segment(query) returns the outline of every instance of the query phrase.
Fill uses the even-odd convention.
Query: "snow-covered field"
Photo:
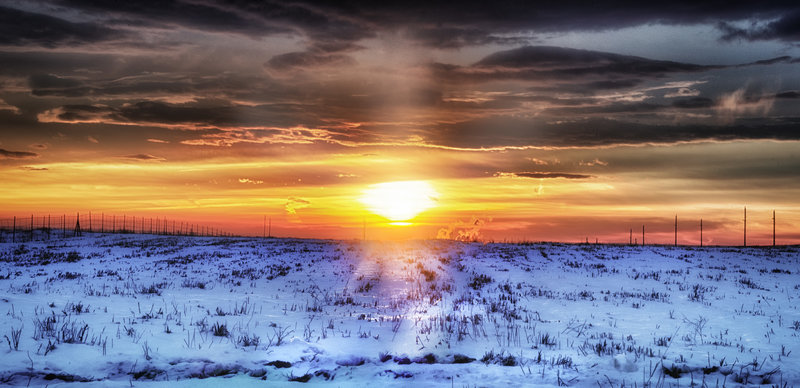
[[[422,241],[405,243],[231,238],[172,237],[139,235],[95,235],[72,239],[0,244],[0,337],[0,383],[13,385],[160,386],[282,386],[300,384],[327,386],[556,386],[677,386],[800,385],[800,254],[797,247],[760,248],[623,246],[547,244],[473,244],[445,241]]]

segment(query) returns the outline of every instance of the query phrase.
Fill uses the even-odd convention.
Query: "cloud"
[[[310,112],[302,106],[290,104],[238,105],[220,105],[225,102],[214,101],[210,103],[202,102],[186,104],[170,104],[157,101],[141,101],[133,103],[126,103],[120,106],[112,106],[103,104],[85,105],[64,105],[47,110],[37,115],[39,121],[45,123],[99,123],[123,125],[143,125],[182,129],[239,128],[257,127],[262,128],[286,128],[302,126],[313,127],[323,122],[316,117],[319,113]]]
[[[493,175],[499,177],[511,177],[524,178],[547,179],[563,178],[566,179],[587,179],[595,177],[591,175],[582,174],[578,174],[558,172],[498,172]]]
[[[450,2],[378,2],[361,0],[344,2],[312,2],[293,0],[277,2],[197,1],[181,0],[158,2],[131,0],[124,3],[81,0],[50,0],[51,9],[67,14],[90,16],[92,20],[82,23],[73,23],[54,16],[11,10],[6,19],[13,24],[8,29],[13,42],[30,41],[48,44],[104,40],[134,30],[146,36],[149,32],[186,29],[211,33],[233,33],[258,38],[278,35],[304,38],[309,46],[330,51],[340,51],[342,47],[352,47],[360,41],[378,36],[398,34],[420,45],[440,49],[455,49],[467,46],[520,44],[531,40],[538,35],[570,31],[605,31],[652,24],[685,25],[752,20],[760,21],[762,27],[753,31],[736,32],[720,27],[724,37],[742,35],[749,39],[796,39],[796,11],[790,2],[738,2],[719,7],[685,1],[638,4],[623,3],[607,4],[602,7],[577,7],[571,3],[530,4],[510,1],[490,2],[472,1]],[[32,25],[50,25],[56,28],[38,30],[25,27]],[[127,26],[124,32],[115,29],[119,25]],[[132,46],[138,43],[134,38],[126,43]]]
[[[44,14],[34,13],[7,7],[0,7],[0,45],[17,46],[28,46],[33,45],[51,48],[62,46],[73,46],[120,39],[129,36],[130,34],[101,24],[89,22],[75,23],[56,17]]]
[[[165,160],[164,158],[156,156],[149,154],[131,154],[127,155],[121,156],[121,158],[136,160],[143,161],[161,161]]]
[[[595,159],[588,162],[584,162],[582,159],[578,164],[580,166],[594,167],[597,166],[604,166],[602,167],[608,166],[608,162],[603,161],[597,158],[595,158]]]
[[[709,108],[715,105],[713,99],[702,97],[695,97],[693,98],[677,100],[672,103],[672,106],[679,108],[690,109],[705,108]]]
[[[289,197],[284,207],[286,212],[293,215],[296,214],[298,209],[306,208],[310,206],[311,202],[307,200],[301,198],[295,197]]]
[[[555,75],[568,76],[575,76],[591,74],[613,74],[657,76],[672,72],[688,72],[706,70],[712,67],[677,62],[654,60],[640,57],[603,52],[550,46],[526,46],[518,48],[497,52],[482,59],[472,66],[476,68],[510,72],[517,71],[524,76],[526,69]]]
[[[31,152],[23,151],[11,151],[3,149],[0,149],[0,158],[7,159],[16,159],[35,158],[39,156],[39,154]]]
[[[20,109],[18,107],[11,105],[7,103],[2,99],[0,99],[0,110],[7,110],[17,114],[21,113]]]
[[[147,141],[153,143],[166,144],[170,142],[164,140],[153,138],[148,138]]]
[[[714,125],[668,123],[661,121],[654,123],[633,122],[604,118],[593,118],[550,121],[542,118],[531,118],[500,116],[491,116],[448,124],[444,124],[425,134],[425,142],[449,148],[482,150],[517,149],[600,148],[622,145],[649,144],[665,144],[695,141],[749,139],[800,140],[800,134],[795,128],[800,122],[800,118],[764,119],[760,118],[739,122],[733,116],[725,123]]]
[[[794,90],[790,90],[792,91],[786,91],[775,94],[775,98],[790,99],[795,99],[800,98],[800,91]]]
[[[800,12],[796,9],[791,12],[782,15],[776,19],[766,23],[753,23],[747,27],[740,27],[730,22],[722,21],[717,24],[717,28],[723,33],[721,40],[725,41],[742,40],[754,41],[761,40],[780,40],[792,42],[800,41]]]
[[[531,40],[529,37],[498,34],[489,31],[476,28],[460,27],[421,27],[409,29],[405,34],[406,37],[419,44],[424,46],[433,47],[444,49],[455,49],[467,46],[472,46],[493,44],[502,45],[518,45],[527,43]]]
[[[248,184],[253,184],[255,185],[262,184],[265,182],[262,180],[255,180],[247,178],[239,178],[238,181],[239,183]]]
[[[356,65],[356,61],[348,55],[309,51],[303,51],[299,52],[292,52],[275,56],[263,65],[273,74],[278,74],[292,71],[314,69],[314,68],[325,67],[327,72],[336,67],[351,67]]]
[[[19,168],[27,171],[45,171],[49,170],[48,168],[38,167],[27,166],[23,166]]]
[[[762,116],[767,114],[772,108],[774,101],[772,98],[763,98],[759,95],[754,95],[748,94],[746,88],[740,88],[730,93],[720,96],[719,100],[716,106],[716,110],[720,113],[721,118],[729,121],[736,117],[740,116],[753,114]]]
[[[291,32],[290,28],[267,22],[255,12],[242,12],[234,7],[227,6],[222,3],[185,1],[179,0],[174,1],[154,2],[142,0],[131,0],[124,3],[111,3],[81,0],[63,0],[57,2],[61,5],[85,11],[108,20],[123,20],[128,24],[152,28],[171,29],[177,26],[200,30],[238,33],[253,36],[263,36],[273,34]],[[275,5],[276,10],[283,7]]]
[[[683,87],[673,92],[667,93],[663,96],[666,98],[685,97],[692,97],[700,95],[700,90]]]

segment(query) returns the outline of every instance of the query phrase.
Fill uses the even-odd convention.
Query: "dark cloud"
[[[201,30],[231,32],[259,36],[288,32],[288,28],[268,23],[254,15],[241,12],[222,3],[167,0],[154,2],[142,0],[134,0],[116,3],[93,0],[61,0],[54,3],[67,7],[89,12],[97,17],[113,20],[123,19],[127,24],[166,28],[181,26]]]
[[[792,63],[794,59],[790,56],[781,56],[774,58],[768,59],[755,61],[749,64],[744,65],[742,66],[755,65],[768,65],[780,63]]]
[[[75,23],[49,15],[34,13],[6,7],[0,7],[0,45],[21,46],[36,45],[50,48],[67,45],[76,45],[106,41],[123,38],[131,34],[101,24],[84,22],[85,23]]]
[[[281,72],[300,69],[305,69],[321,67],[337,67],[356,66],[355,60],[348,56],[343,54],[334,54],[318,52],[304,51],[302,52],[294,52],[278,55],[270,59],[265,65],[268,69]]]
[[[800,11],[795,8],[792,12],[782,15],[777,19],[765,24],[758,24],[745,28],[739,27],[729,22],[722,21],[717,24],[717,28],[723,33],[721,39],[725,41],[740,40],[756,41],[757,40],[780,40],[794,42],[800,41]]]
[[[796,129],[800,122],[800,118],[741,120],[729,125],[691,125],[687,124],[661,125],[598,118],[557,122],[552,122],[538,118],[522,118],[506,116],[494,116],[440,126],[424,135],[429,143],[447,147],[472,149],[510,147],[568,148],[575,147],[605,147],[626,144],[666,144],[689,141],[720,140],[754,140],[761,139],[784,140],[800,140],[800,134]]]
[[[627,76],[634,75],[658,75],[673,72],[686,72],[706,70],[711,67],[668,61],[661,61],[638,57],[611,53],[550,46],[526,46],[518,48],[497,52],[486,57],[474,64],[473,67],[488,69],[533,69],[541,71],[549,71],[554,74],[575,75],[619,73]]]
[[[672,106],[679,108],[691,109],[702,108],[709,108],[714,106],[714,100],[704,97],[692,97],[694,98],[683,99],[677,100],[673,102]]]
[[[520,36],[504,36],[496,35],[489,31],[473,28],[445,27],[424,27],[413,29],[406,33],[406,37],[424,46],[434,47],[448,49],[453,49],[468,46],[472,46],[492,44],[507,45],[517,45],[526,44],[532,39]]]
[[[221,126],[291,127],[300,125],[313,126],[321,123],[302,107],[289,104],[277,104],[253,106],[229,106],[194,104],[170,104],[153,101],[142,101],[115,107],[104,105],[64,105],[41,113],[38,117],[40,122],[92,123],[154,125],[192,127],[203,128]]]
[[[0,149],[0,158],[7,159],[18,159],[31,158],[35,158],[39,156],[39,154],[31,152],[21,151],[11,151],[3,149]]]
[[[603,90],[622,89],[631,88],[643,82],[643,79],[633,78],[623,79],[605,80],[590,82],[586,84],[580,85],[575,86],[576,89],[593,90]]]
[[[44,168],[28,166],[23,166],[19,168],[27,171],[45,171],[49,170],[48,168]]]
[[[593,175],[580,174],[557,172],[516,172],[514,173],[498,173],[502,175],[509,174],[518,177],[530,178],[541,179],[551,179],[555,178],[574,179],[586,179],[593,178]]]
[[[550,81],[601,78],[588,84],[607,88],[633,84],[638,77],[660,78],[672,73],[700,72],[718,68],[720,66],[707,66],[669,61],[652,60],[645,58],[604,52],[547,46],[526,46],[519,48],[497,52],[486,57],[471,66],[457,66],[438,63],[431,65],[431,69],[438,78],[457,82],[468,81],[513,80],[546,80]]]
[[[617,103],[589,106],[548,108],[543,110],[543,113],[552,116],[579,116],[583,115],[608,114],[633,113],[644,113],[653,112],[667,108],[661,105],[644,102],[636,102],[634,103]]]
[[[158,2],[133,0],[122,3],[91,0],[51,0],[56,6],[89,14],[97,19],[96,24],[79,25],[58,19],[62,33],[54,37],[45,32],[33,33],[28,39],[57,44],[68,39],[85,41],[106,40],[112,35],[98,33],[104,30],[119,32],[107,26],[124,25],[130,28],[149,29],[172,29],[181,27],[211,32],[235,33],[255,37],[278,34],[294,34],[307,38],[309,47],[331,52],[354,46],[359,41],[386,33],[402,32],[405,37],[425,46],[448,49],[487,44],[523,44],[534,34],[570,31],[604,31],[651,24],[682,24],[719,23],[724,38],[797,40],[797,8],[789,2],[777,1],[725,3],[725,6],[685,1],[639,3],[619,2],[604,3],[602,7],[583,7],[570,3],[530,4],[516,1],[406,2],[349,1],[345,2],[277,1],[244,1],[240,0],[204,1],[175,0]],[[729,23],[754,19],[766,22],[757,31],[740,30]]]
[[[434,47],[451,48],[469,44],[483,44],[496,38],[527,32],[542,33],[572,31],[595,31],[610,30],[649,24],[694,24],[751,19],[768,20],[794,9],[792,3],[780,1],[751,2],[737,1],[724,5],[687,1],[657,2],[609,2],[597,7],[577,6],[573,3],[553,2],[532,4],[515,1],[462,1],[458,2],[396,1],[382,2],[360,1],[349,1],[345,3],[335,2],[318,6],[331,14],[346,14],[369,23],[364,23],[375,29],[395,30],[399,29],[414,30],[410,35],[421,43]]]
[[[129,159],[144,161],[157,161],[155,160],[161,161],[165,159],[163,158],[148,154],[141,153],[139,154],[133,154],[122,156],[122,158]]]
[[[795,99],[800,98],[800,91],[793,90],[791,91],[786,91],[778,93],[774,96],[777,98],[788,99]]]

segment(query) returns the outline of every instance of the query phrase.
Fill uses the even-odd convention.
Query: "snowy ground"
[[[380,386],[655,386],[800,385],[800,254],[797,247],[761,248],[682,248],[543,244],[471,244],[443,241],[399,243],[110,235],[97,235],[74,239],[0,244],[0,333],[4,343],[0,358],[0,383],[13,385],[160,386],[277,385],[298,384],[336,386],[376,383]]]

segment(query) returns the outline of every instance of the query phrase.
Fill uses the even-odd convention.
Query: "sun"
[[[382,216],[396,224],[412,219],[420,213],[436,205],[436,198],[438,194],[430,183],[424,181],[397,181],[374,184],[364,191],[360,200],[370,212]]]

